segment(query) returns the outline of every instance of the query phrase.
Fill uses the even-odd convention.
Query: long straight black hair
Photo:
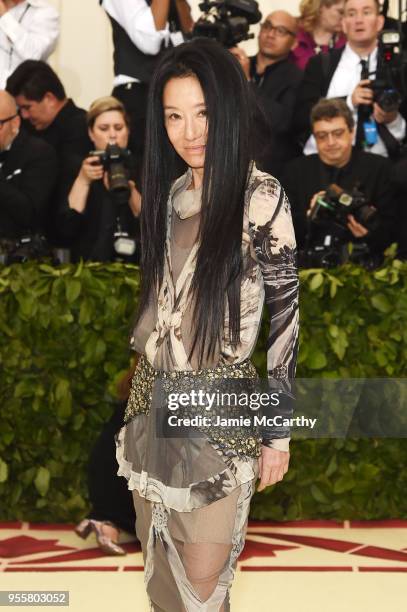
[[[167,51],[159,62],[151,82],[148,103],[146,142],[143,176],[143,196],[141,218],[142,256],[141,264],[142,282],[139,318],[147,306],[152,287],[159,288],[163,278],[166,233],[167,203],[171,185],[188,167],[178,155],[169,141],[164,123],[163,90],[169,79],[193,76],[198,79],[204,94],[208,119],[208,129],[202,191],[201,223],[198,237],[199,243],[195,270],[191,286],[195,303],[194,319],[195,333],[191,353],[198,346],[199,368],[204,359],[212,356],[222,336],[225,312],[225,295],[228,301],[230,342],[235,346],[240,342],[240,289],[242,266],[241,248],[245,192],[253,158],[252,135],[252,120],[254,105],[247,81],[239,64],[232,54],[213,40],[198,38]]]

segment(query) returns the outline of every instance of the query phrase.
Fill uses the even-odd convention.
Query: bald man
[[[0,91],[0,118],[1,122],[0,127],[0,153],[8,150],[19,131],[21,122],[15,101],[11,95],[4,91]]]
[[[49,198],[55,184],[57,167],[56,155],[52,147],[39,139],[24,132],[14,99],[9,93],[0,90],[0,238],[12,240],[18,240],[41,233]]]
[[[295,138],[291,131],[296,94],[302,79],[302,72],[292,62],[291,51],[296,43],[297,19],[285,11],[275,11],[267,16],[261,25],[258,38],[259,50],[256,56],[249,58],[241,47],[236,47],[230,50],[238,59],[248,80],[252,83],[261,106],[268,120],[271,133],[270,139],[264,143],[262,152],[257,164],[264,170],[278,177],[282,170],[285,163],[299,154]]]

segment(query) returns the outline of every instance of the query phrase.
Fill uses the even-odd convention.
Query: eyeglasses
[[[0,119],[0,129],[6,123],[10,121],[18,116],[17,112],[16,114],[15,114],[4,119]]]
[[[267,20],[261,24],[261,30],[265,32],[270,33],[275,30],[276,35],[279,37],[291,36],[295,36],[295,33],[291,31],[283,26],[275,26],[269,21]]]
[[[333,130],[328,132],[316,132],[314,135],[315,139],[319,142],[325,142],[327,141],[329,136],[331,136],[336,140],[341,138],[344,134],[346,130],[344,128],[340,128],[340,129]]]

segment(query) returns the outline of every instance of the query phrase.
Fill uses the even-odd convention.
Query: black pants
[[[116,450],[114,436],[123,425],[124,412],[126,403],[122,402],[117,408],[110,419],[104,426],[91,452],[88,470],[88,479],[89,493],[92,509],[89,518],[101,521],[111,521],[120,528],[130,533],[135,533],[135,514],[132,494],[127,487],[127,479],[117,476],[118,465],[116,458]]]
[[[146,123],[147,108],[148,84],[144,83],[130,83],[125,85],[121,85],[114,88],[112,95],[121,101],[125,107],[130,118],[131,126],[129,144],[130,150],[138,157],[142,157],[144,150]]]

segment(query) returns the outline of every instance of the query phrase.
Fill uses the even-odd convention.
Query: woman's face
[[[96,119],[93,127],[89,129],[89,135],[96,149],[101,150],[105,150],[108,144],[115,144],[122,148],[126,148],[128,143],[129,131],[123,115],[120,111],[113,110],[101,113]]]
[[[193,169],[199,170],[204,168],[206,142],[207,138],[207,117],[206,106],[203,91],[197,78],[192,76],[180,78],[172,78],[166,83],[163,93],[164,120],[169,140],[180,157]]]
[[[341,22],[343,14],[344,5],[344,1],[340,0],[340,1],[336,3],[329,7],[321,6],[319,16],[319,22],[320,26],[329,31],[333,33],[337,33],[342,31],[342,24]]]

